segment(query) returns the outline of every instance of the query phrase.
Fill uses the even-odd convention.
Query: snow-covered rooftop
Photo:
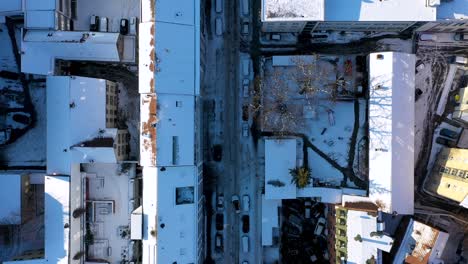
[[[372,258],[373,255],[376,260],[378,257],[378,249],[388,252],[390,251],[393,243],[393,239],[386,235],[371,235],[371,233],[377,231],[377,217],[371,215],[366,212],[353,210],[348,210],[346,223],[347,229],[347,263],[366,263],[367,260]],[[359,235],[361,238],[362,242],[355,238]]]
[[[114,153],[112,148],[81,148],[78,146],[72,150],[71,147],[82,142],[100,137],[115,138],[118,129],[106,129],[106,81],[101,79],[71,76],[47,76],[47,83],[47,172],[50,174],[55,173],[65,175],[70,175],[70,165],[73,160],[78,163],[92,159],[97,162],[116,162]]]
[[[45,233],[45,262],[63,264],[69,263],[69,228],[64,228],[65,224],[70,224],[70,209],[69,205],[70,201],[70,177],[54,176],[46,176],[44,188],[45,194],[45,215],[44,219]]]
[[[468,19],[468,1],[466,0],[454,0],[450,1],[441,1],[441,5],[437,7],[437,19],[439,20],[456,19]]]
[[[296,190],[297,188],[295,184],[291,183],[291,177],[289,170],[296,167],[296,139],[265,139],[265,199],[296,199]],[[278,181],[282,186],[274,186],[273,182]]]
[[[417,221],[411,219],[409,223],[399,248],[394,259],[394,263],[423,263],[422,260],[425,259],[427,263],[444,263],[442,262],[432,262],[441,257],[449,236],[447,233],[443,232]]]
[[[279,228],[279,214],[278,209],[281,205],[281,200],[265,199],[265,195],[262,195],[262,215],[261,213],[262,221],[261,223],[262,227],[262,233],[261,237],[262,241],[262,246],[269,246],[273,245],[273,233],[272,235],[273,228]]]
[[[22,10],[22,0],[9,0],[7,1],[0,1],[0,15],[14,13],[21,12]]]
[[[144,239],[146,244],[143,259],[147,259],[149,263],[196,263],[197,255],[198,234],[197,230],[198,220],[197,212],[198,192],[197,187],[198,181],[197,166],[187,166],[167,167],[163,170],[147,166],[143,168],[143,207],[145,215],[153,215],[156,217],[148,217],[145,221]],[[156,230],[157,243],[151,234],[151,230]],[[157,245],[157,255],[154,251]],[[157,261],[154,258],[156,255]]]
[[[0,207],[0,225],[17,225],[21,224],[21,201],[22,193],[21,174],[8,173],[6,174],[2,173],[0,176],[0,201],[3,201]]]
[[[120,42],[119,33],[86,32],[68,31],[28,30],[22,40],[21,47],[21,71],[27,73],[46,75],[54,74],[55,68],[55,59],[59,59],[85,61],[107,61],[116,62],[120,61],[120,55],[119,48]]]
[[[194,164],[195,144],[195,126],[194,122],[195,112],[195,97],[190,95],[159,94],[157,102],[158,106],[158,121],[156,129],[157,139],[156,143],[157,147],[157,166],[185,166]]]
[[[309,21],[320,21],[324,20],[324,0],[262,0],[262,13],[263,11],[262,20],[265,21],[276,21],[286,20]]]
[[[383,211],[388,213],[413,214],[414,182],[414,119],[415,55],[395,52],[383,52],[369,54],[369,87],[370,91],[369,108],[369,195],[372,200],[382,206]]]
[[[380,1],[376,0],[372,1],[352,0],[326,0],[325,5],[325,21],[432,21],[436,20],[436,7],[427,6],[427,0],[402,0]]]

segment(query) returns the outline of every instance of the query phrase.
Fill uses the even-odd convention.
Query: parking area
[[[326,227],[325,213],[326,205],[309,199],[296,199],[292,200],[283,200],[282,204],[281,217],[282,221],[281,226],[281,252],[283,263],[325,263],[329,258],[327,250],[327,239],[328,231]]]
[[[140,14],[140,0],[97,0],[99,1],[91,0],[79,0],[77,8],[77,18],[74,26],[76,31],[85,31],[90,30],[90,21],[92,14],[101,17],[108,17],[108,24],[109,32],[119,32],[119,25],[120,19],[124,18],[128,19],[132,17],[136,17],[139,18]]]

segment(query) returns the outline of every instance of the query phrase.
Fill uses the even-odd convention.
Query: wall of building
[[[262,30],[265,32],[288,32],[297,33],[301,32],[306,24],[306,21],[270,21],[266,22],[262,22]]]
[[[106,81],[106,128],[116,128],[117,122],[117,108],[118,104],[117,87],[116,83],[110,81]]]
[[[468,20],[449,20],[447,21],[443,21],[429,22],[418,28],[417,31],[441,32],[468,32]]]
[[[116,155],[116,159],[119,161],[125,160],[128,158],[129,148],[129,135],[127,130],[118,130],[117,133],[114,144],[115,151]]]

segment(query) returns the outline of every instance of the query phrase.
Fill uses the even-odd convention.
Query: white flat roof
[[[144,167],[143,172],[143,211],[145,222],[146,220],[144,231],[143,259],[149,261],[144,263],[196,263],[197,256],[198,234],[197,230],[198,220],[198,209],[197,211],[198,193],[197,187],[198,181],[197,166],[179,166],[175,167],[166,167],[166,170],[162,171],[158,168]],[[176,193],[178,187],[191,187],[193,191],[193,203],[177,204]],[[153,228],[157,229],[157,243],[151,238],[150,231]],[[157,262],[155,262],[154,256],[155,244],[157,247]]]
[[[0,1],[0,14],[4,13],[17,12],[21,12],[22,10],[22,0],[10,0],[6,1]]]
[[[69,228],[64,228],[65,224],[70,224],[70,177],[52,176],[46,176],[44,188],[45,194],[45,214],[44,220],[45,232],[45,259],[49,262],[63,264],[69,263]]]
[[[273,245],[272,232],[273,228],[279,228],[279,220],[278,209],[281,205],[281,200],[269,200],[265,199],[265,195],[262,195],[262,237],[261,235],[262,242],[262,246],[269,246]]]
[[[195,97],[188,95],[158,94],[158,121],[156,129],[157,139],[156,143],[158,151],[157,154],[157,166],[173,166],[177,165],[181,166],[194,165],[195,143]]]
[[[468,1],[466,0],[455,0],[451,1],[441,1],[440,5],[437,8],[437,19],[441,20],[454,19],[468,19]]]
[[[401,0],[381,1],[343,0],[326,0],[325,5],[325,21],[436,21],[436,7],[427,6],[427,0]]]
[[[369,114],[369,196],[374,202],[378,200],[386,206],[381,210],[388,213],[395,211],[401,214],[413,214],[414,202],[414,113],[414,95],[415,55],[395,52],[383,52],[369,54],[369,85],[370,89]],[[382,55],[383,59],[378,59],[377,55]]]
[[[65,175],[70,175],[70,165],[72,161],[79,163],[85,161],[92,159],[98,162],[115,162],[115,156],[112,148],[82,148],[78,147],[70,151],[71,147],[77,144],[97,137],[100,130],[104,130],[103,137],[115,138],[118,129],[106,129],[106,80],[92,78],[73,76],[48,76],[46,93],[47,95],[47,172],[50,174],[55,173]],[[75,104],[73,108],[69,107],[71,103]]]
[[[46,29],[55,29],[56,15],[55,11],[49,10],[36,10],[32,11],[32,10],[26,12],[24,17],[25,19],[25,28],[31,29],[35,28]]]
[[[295,20],[302,21],[320,21],[324,20],[324,0],[262,0],[262,21],[268,21]]]
[[[321,187],[306,187],[302,189],[297,189],[297,197],[313,197],[320,198],[321,203],[325,203],[338,204],[342,202],[342,196],[343,192],[342,189],[329,188]]]
[[[347,229],[346,231],[347,235],[347,263],[364,263],[373,256],[377,260],[378,256],[377,253],[379,249],[388,252],[391,250],[393,239],[387,235],[377,236],[371,236],[371,232],[377,232],[377,218],[368,214],[367,212],[352,210],[348,210],[346,223]],[[361,238],[362,242],[355,239],[358,234]]]
[[[265,199],[296,199],[296,185],[291,182],[291,177],[289,170],[296,167],[296,148],[297,144],[296,139],[265,139]],[[268,182],[277,180],[281,182],[285,185],[280,187],[274,186]]]
[[[33,0],[25,0],[25,8],[27,11],[32,10],[55,10],[57,1],[55,0],[43,0],[39,1]],[[61,1],[63,0],[59,0]]]
[[[190,25],[185,25],[169,23],[156,22],[156,60],[155,67],[156,65],[155,81],[156,79],[155,89],[157,93],[167,93],[193,95],[195,94],[196,86],[195,77],[196,79],[196,63],[198,63],[195,56],[197,52],[195,42],[195,27]]]
[[[155,2],[155,11],[156,9],[155,17],[157,22],[163,22],[177,24],[191,25],[193,26],[200,23],[196,19],[199,15],[197,10],[199,9],[199,1],[180,1],[175,4],[173,0],[159,0]],[[172,36],[172,40],[178,37],[175,34]]]
[[[5,225],[17,225],[21,224],[21,201],[22,193],[21,174],[5,173],[0,173],[0,201],[3,201],[0,207],[0,224]]]
[[[55,59],[59,59],[85,61],[111,61],[116,62],[120,61],[120,57],[117,45],[119,38],[119,33],[84,32],[72,31],[27,30],[21,44],[21,50],[22,72],[34,74],[49,75],[54,73],[55,65]]]

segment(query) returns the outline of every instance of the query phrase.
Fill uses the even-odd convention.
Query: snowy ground
[[[36,124],[23,135],[14,142],[5,146],[0,146],[0,151],[2,154],[0,161],[1,161],[9,166],[45,166],[46,158],[46,92],[44,84],[37,83],[35,84],[30,84],[30,92],[35,111],[36,111]]]
[[[79,0],[77,8],[77,20],[75,20],[75,30],[81,31],[85,31],[89,30],[90,24],[90,19],[91,15],[96,15],[102,17],[106,17],[109,19],[108,26],[110,32],[119,32],[120,29],[119,24],[121,18],[140,17],[140,1],[136,0],[97,0],[99,1],[91,0]]]
[[[267,59],[264,64],[265,80],[267,86],[264,90],[264,101],[263,114],[265,123],[263,129],[265,131],[277,131],[278,127],[275,122],[268,122],[278,117],[272,118],[267,117],[271,115],[266,111],[273,111],[274,116],[278,114],[267,104],[276,102],[274,97],[276,92],[273,87],[277,87],[286,94],[277,96],[287,98],[287,107],[292,113],[295,120],[291,123],[286,123],[288,130],[287,134],[291,132],[305,135],[310,142],[328,157],[336,162],[342,167],[347,167],[352,134],[355,120],[354,113],[354,101],[344,100],[330,101],[326,92],[320,92],[314,97],[309,97],[299,94],[299,88],[293,73],[296,67],[273,67],[271,60]],[[317,86],[321,86],[325,90],[336,81],[337,77],[343,76],[345,80],[345,90],[352,91],[361,83],[363,76],[355,70],[357,65],[353,64],[352,72],[345,73],[344,66],[346,60],[355,61],[355,56],[326,56],[318,59],[316,73],[320,77],[315,81]],[[315,184],[331,186],[342,186],[343,174],[313,150],[308,148],[308,164],[312,172]],[[365,121],[366,103],[361,106],[359,119],[361,128],[357,142],[366,135],[364,127]],[[352,183],[348,182],[349,187],[356,187]],[[280,76],[284,79],[281,81],[275,80]]]

